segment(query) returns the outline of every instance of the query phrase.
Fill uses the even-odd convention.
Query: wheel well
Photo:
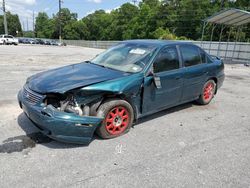
[[[215,94],[217,93],[217,83],[218,81],[216,77],[212,77],[207,80],[212,80],[216,83],[216,87]]]
[[[215,77],[213,77],[207,80],[211,80],[215,81],[216,85],[217,83],[217,78]]]
[[[134,120],[135,122],[137,119],[137,112],[136,108],[131,99],[127,97],[123,94],[113,94],[115,95],[110,95],[104,96],[101,102],[97,108],[96,110],[100,109],[99,108],[105,101],[110,100],[114,100],[119,99],[124,100],[129,103],[132,107],[133,108],[134,116],[135,117]]]

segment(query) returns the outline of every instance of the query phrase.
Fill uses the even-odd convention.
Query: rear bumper
[[[225,78],[225,74],[224,73],[220,75],[219,75],[217,79],[218,79],[217,82],[217,89],[219,89],[223,84]]]
[[[22,89],[18,94],[18,99],[20,106],[23,110],[27,116],[42,133],[53,139],[64,142],[72,143],[85,144],[89,144],[91,141],[94,133],[97,127],[101,124],[102,118],[92,117],[89,116],[83,117],[74,114],[58,111],[57,109],[50,105],[46,107],[39,105],[40,104],[35,105],[31,104],[24,99],[23,96]]]

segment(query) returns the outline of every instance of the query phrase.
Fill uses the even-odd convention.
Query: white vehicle
[[[18,45],[18,43],[19,43],[17,38],[15,38],[11,35],[0,35],[0,44],[11,44]]]

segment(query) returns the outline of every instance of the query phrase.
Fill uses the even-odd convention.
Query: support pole
[[[2,7],[3,5],[2,9],[3,7],[4,21],[4,26],[5,34],[8,34],[8,29],[7,22],[6,13],[5,4],[5,0],[3,0],[3,4]]]
[[[29,25],[28,16],[26,19],[26,23],[27,31],[29,31]]]
[[[225,60],[227,57],[228,47],[230,40],[231,33],[232,31],[232,26],[229,31],[229,33],[227,41],[226,49],[225,56]]]
[[[23,25],[23,31],[25,31],[25,22],[23,20],[22,24],[23,22],[22,27]]]
[[[202,32],[201,43],[201,47],[203,47],[203,42],[204,36],[205,28],[207,24],[208,23],[204,21],[203,24]]]
[[[61,4],[62,2],[63,1],[59,0],[59,41],[61,44],[62,38],[62,33],[61,20]]]
[[[221,55],[220,54],[221,40],[223,31],[225,27],[225,26],[222,25],[221,28],[221,30],[219,38],[219,42],[217,50],[217,56]]]
[[[232,59],[233,60],[235,52],[237,40],[238,40],[238,36],[239,30],[240,28],[237,29],[236,38],[235,40],[233,52]]]
[[[240,30],[238,38],[238,42],[241,42],[241,39],[242,27],[240,27]],[[241,49],[241,45],[239,44],[238,56],[237,57],[239,60],[239,57]]]
[[[209,51],[209,55],[210,53],[211,47],[213,36],[214,30],[216,26],[214,23],[212,26],[212,30],[210,38]]]
[[[32,14],[33,18],[33,36],[35,39],[35,15],[33,10],[33,16]]]

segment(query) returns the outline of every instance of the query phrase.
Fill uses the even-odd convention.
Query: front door
[[[154,75],[150,75],[145,78],[144,82],[143,105],[143,114],[145,114],[156,111],[160,110],[160,109],[172,106],[180,102],[182,91],[183,80],[182,75],[182,70],[180,67],[179,55],[175,46],[167,47],[160,51],[153,65],[153,69]],[[157,88],[153,79],[157,79],[158,88]]]

